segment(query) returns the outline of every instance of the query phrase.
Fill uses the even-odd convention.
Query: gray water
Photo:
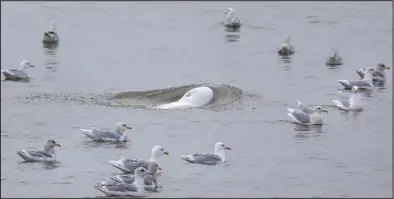
[[[164,188],[158,193],[149,193],[151,197],[392,197],[392,71],[387,72],[387,85],[362,96],[365,106],[362,112],[345,112],[332,107],[332,100],[338,98],[337,91],[341,86],[337,79],[360,79],[354,69],[382,62],[391,65],[392,55],[392,2],[72,2],[1,2],[1,69],[18,67],[23,58],[38,66],[29,70],[33,78],[28,82],[1,81],[1,197],[93,197],[104,196],[92,186],[105,178],[121,172],[108,164],[108,160],[115,160],[123,157],[148,158],[152,147],[157,144],[163,145],[171,155],[160,158],[160,164],[165,172],[160,181]],[[114,107],[66,100],[64,96],[83,96],[160,89],[201,83],[227,84],[242,90],[242,99],[220,109],[156,110],[144,108]],[[93,143],[78,130],[91,126],[111,128],[119,121],[124,121],[133,127],[129,135],[132,140],[125,145]],[[297,108],[296,99],[310,105],[322,105],[330,111],[323,116],[326,124],[321,127],[301,127],[292,123],[287,115],[287,108]],[[39,163],[21,163],[21,159],[15,152],[22,149],[42,149],[43,141],[50,136],[63,146],[57,150],[58,165],[50,166]],[[208,166],[189,164],[181,160],[179,156],[196,152],[212,152],[216,141],[222,141],[232,148],[228,153],[228,164],[224,166]],[[233,6],[244,25],[238,33],[225,32],[222,23],[224,10]],[[59,47],[51,49],[44,48],[41,40],[51,20],[56,20],[60,39]],[[286,36],[291,34],[291,42],[298,51],[289,59],[283,59],[275,52]],[[338,48],[345,65],[330,68],[324,64],[331,48]],[[40,98],[33,100],[32,93]]]

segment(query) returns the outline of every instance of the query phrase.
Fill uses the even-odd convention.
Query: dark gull
[[[55,43],[59,42],[59,37],[57,32],[56,34],[56,22],[51,20],[50,25],[49,31],[45,32],[44,31],[43,43]]]
[[[283,44],[281,44],[281,45],[277,52],[279,53],[277,54],[284,56],[288,56],[294,54],[295,51],[293,45],[290,44],[290,36],[287,36]]]
[[[229,9],[224,13],[225,15],[225,19],[224,24],[227,28],[238,29],[239,29],[241,25],[241,21],[239,19],[235,14],[235,9],[231,8],[227,8]]]

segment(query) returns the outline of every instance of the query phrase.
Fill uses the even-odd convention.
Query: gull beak
[[[165,152],[162,154],[169,155],[169,153],[167,152]]]
[[[132,129],[132,127],[126,126],[125,125],[126,129]]]
[[[321,113],[322,112],[328,113],[329,112],[325,109],[322,109]]]
[[[231,148],[229,147],[225,147],[226,150],[231,150]]]
[[[224,12],[224,14],[226,14],[230,11],[226,10],[228,11]]]
[[[390,70],[390,67],[388,66],[384,67],[389,70]]]
[[[57,143],[56,142],[54,146],[62,147],[61,146],[61,145]]]
[[[35,66],[31,64],[29,64],[29,68],[30,67],[34,68]]]
[[[157,168],[158,170],[162,170],[162,168],[160,167]]]

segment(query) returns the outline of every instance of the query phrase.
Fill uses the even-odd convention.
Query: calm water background
[[[90,197],[103,196],[92,186],[104,178],[120,172],[106,162],[123,157],[148,158],[152,146],[158,144],[164,145],[171,155],[162,158],[160,163],[165,172],[161,182],[164,187],[160,193],[150,193],[151,197],[350,197],[392,197],[392,74],[388,71],[388,81],[384,89],[375,89],[371,95],[362,95],[366,104],[364,112],[346,113],[330,107],[340,85],[337,79],[359,79],[354,69],[382,62],[392,65],[392,2],[83,2],[1,2],[1,69],[18,66],[24,58],[38,66],[30,71],[34,78],[29,83],[1,82],[1,197]],[[16,96],[27,96],[33,92],[65,92],[102,93],[155,89],[205,82],[229,84],[262,97],[254,99],[253,106],[247,104],[242,108],[216,112],[207,110],[167,111],[115,108],[40,101],[23,104],[12,98]],[[79,132],[79,128],[92,126],[111,127],[118,121],[124,121],[133,126],[130,136],[132,140],[124,147],[108,144],[93,144]],[[295,108],[297,99],[305,103],[326,105],[329,113],[324,116],[326,124],[320,129],[312,128],[299,131],[296,125],[288,122],[287,108]],[[14,152],[21,149],[41,149],[46,137],[54,137],[62,146],[57,152],[60,163],[54,168],[41,164],[20,164],[21,158]],[[211,152],[216,141],[222,141],[234,149],[228,153],[229,165],[213,167],[188,164],[179,159],[180,155],[196,152]],[[227,35],[220,23],[223,19],[223,12],[229,7],[236,8],[238,15],[244,23],[237,42],[226,42]],[[50,20],[57,20],[60,43],[57,50],[44,49],[41,42],[43,34],[48,28]],[[287,64],[275,52],[287,33],[298,51]],[[337,47],[346,65],[332,68],[323,65],[332,47]]]

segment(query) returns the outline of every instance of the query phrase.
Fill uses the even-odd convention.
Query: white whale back
[[[192,89],[185,93],[181,99],[176,102],[174,102],[167,104],[160,105],[156,108],[161,109],[182,109],[187,108],[200,107],[205,105],[212,101],[214,94],[212,89],[208,87],[199,87]]]

